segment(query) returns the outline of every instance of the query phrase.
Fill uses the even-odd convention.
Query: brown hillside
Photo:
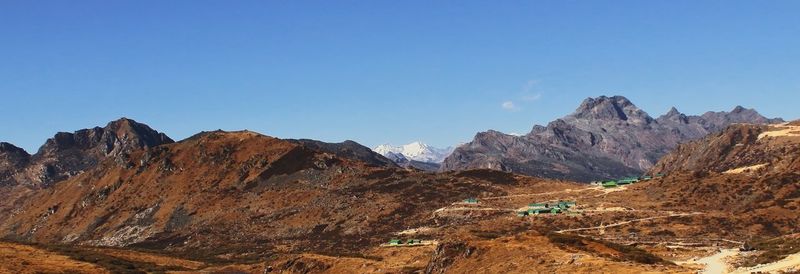
[[[485,179],[411,173],[403,170],[372,167],[298,144],[250,132],[210,132],[179,142],[132,153],[123,161],[106,160],[96,168],[26,198],[20,208],[2,223],[2,232],[10,237],[25,240],[117,246],[135,246],[181,250],[203,250],[219,253],[235,248],[241,254],[248,250],[262,254],[273,249],[330,251],[337,250],[357,251],[361,247],[386,240],[382,234],[412,226],[422,225],[430,211],[454,200],[485,193],[501,194],[502,190]]]

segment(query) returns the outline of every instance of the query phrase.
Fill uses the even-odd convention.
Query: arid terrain
[[[632,184],[611,187],[537,178],[490,170],[431,173],[404,169],[353,144],[330,144],[273,138],[252,132],[205,132],[179,142],[143,147],[103,158],[98,164],[48,186],[7,183],[2,192],[0,232],[5,240],[0,246],[0,272],[17,273],[194,273],[199,272],[268,273],[669,273],[774,271],[797,271],[800,267],[800,153],[797,122],[770,126],[738,124],[700,140],[684,144],[660,160],[648,174]],[[548,212],[528,214],[534,203],[548,203]],[[557,214],[549,213],[561,201],[575,202]]]

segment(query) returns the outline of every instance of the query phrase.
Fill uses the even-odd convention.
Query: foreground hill
[[[513,136],[494,131],[478,133],[473,141],[457,148],[442,164],[442,170],[460,170],[476,168],[487,168],[549,178],[560,178],[588,182],[588,181],[639,175],[653,166],[659,158],[681,143],[700,138],[712,132],[716,132],[733,123],[753,123],[766,124],[783,121],[779,119],[767,119],[753,110],[738,106],[730,112],[708,112],[700,116],[688,116],[679,112],[674,108],[664,115],[655,119],[622,96],[602,97],[588,98],[571,114],[550,123],[545,127],[536,125],[529,134],[521,136]]]

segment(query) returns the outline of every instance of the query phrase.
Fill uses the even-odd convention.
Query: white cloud
[[[524,108],[522,106],[538,100],[542,97],[542,92],[536,92],[537,88],[541,81],[535,79],[531,79],[526,82],[521,88],[521,92],[516,95],[513,99],[502,102],[501,108],[507,111],[520,111]]]
[[[501,104],[501,107],[506,110],[513,111],[517,111],[521,109],[512,101],[506,101]]]
[[[527,102],[535,101],[541,98],[541,93],[539,92],[534,93],[534,91],[539,84],[541,82],[538,80],[532,79],[534,80],[528,80],[522,89],[522,94],[523,94],[521,98],[523,101],[529,101]]]

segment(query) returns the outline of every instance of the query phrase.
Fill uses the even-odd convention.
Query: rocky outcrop
[[[135,150],[152,147],[173,142],[167,135],[157,132],[148,126],[127,118],[123,118],[109,123],[104,127],[79,130],[72,133],[62,132],[47,140],[37,153],[31,156],[25,156],[27,153],[17,151],[18,158],[26,160],[19,162],[12,175],[13,179],[7,179],[7,176],[0,176],[0,183],[9,184],[22,184],[39,187],[45,187],[80,173],[96,165],[101,161],[107,158],[113,158],[122,163],[129,153]]]
[[[28,164],[31,156],[24,150],[11,144],[3,142],[0,142],[0,186],[17,184],[16,178],[14,178],[17,173]]]
[[[681,143],[700,138],[733,123],[771,123],[783,120],[764,118],[754,110],[737,107],[731,112],[709,112],[701,116],[688,116],[673,108],[667,113],[654,119],[623,96],[602,97],[585,99],[574,113],[554,121],[545,126],[534,126],[531,132],[522,136],[513,136],[494,131],[478,133],[472,142],[459,147],[442,163],[442,170],[460,170],[478,168],[496,169],[541,177],[587,181],[641,174],[652,167],[659,158]]]

